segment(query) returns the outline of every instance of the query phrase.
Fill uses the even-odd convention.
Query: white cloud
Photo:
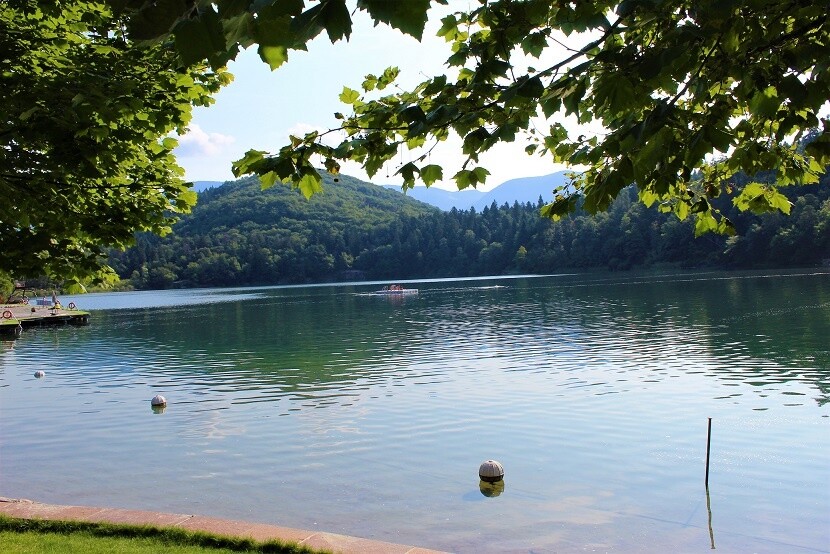
[[[190,124],[188,133],[182,136],[178,137],[179,145],[176,150],[176,154],[181,157],[192,156],[215,156],[221,154],[227,146],[235,142],[235,137],[218,133],[206,133],[200,126],[195,124]]]

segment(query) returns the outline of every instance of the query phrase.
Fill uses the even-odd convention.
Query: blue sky
[[[358,12],[351,40],[332,45],[324,33],[310,44],[308,52],[291,51],[288,63],[273,72],[259,58],[254,47],[246,51],[228,66],[236,80],[219,92],[213,107],[196,109],[188,135],[179,138],[180,146],[176,151],[179,162],[185,169],[187,180],[232,180],[231,163],[252,148],[273,152],[288,142],[288,134],[303,134],[314,129],[325,130],[336,126],[334,111],[348,112],[348,107],[340,103],[338,97],[344,85],[359,91],[365,74],[380,74],[387,66],[397,66],[402,70],[398,81],[403,86],[412,86],[435,74],[450,73],[443,63],[450,53],[448,44],[435,36],[440,17],[432,16],[422,42],[382,25],[375,28],[365,15]],[[563,169],[549,160],[524,154],[524,144],[520,138],[515,143],[499,146],[481,158],[481,164],[492,173],[480,190],[486,190],[513,178],[543,175]],[[430,162],[444,165],[444,174],[450,176],[459,169],[463,159],[460,155],[460,141],[451,140],[440,145],[430,156]],[[371,181],[377,184],[400,184],[401,180],[393,175],[397,167],[412,160],[413,156],[404,150],[396,161],[380,171]],[[357,164],[343,166],[343,173],[367,180],[367,176]],[[448,180],[437,186],[454,190],[454,184]]]

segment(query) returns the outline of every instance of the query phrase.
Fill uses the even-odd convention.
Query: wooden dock
[[[90,316],[89,312],[75,309],[74,303],[64,307],[59,304],[52,306],[33,305],[21,303],[17,304],[0,304],[0,334],[18,336],[25,327],[48,325],[70,324],[83,325],[88,324]]]

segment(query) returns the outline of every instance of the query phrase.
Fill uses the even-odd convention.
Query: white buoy
[[[165,397],[161,395],[155,395],[151,400],[151,405],[154,406],[166,406],[167,402]]]
[[[37,370],[34,374],[35,377],[37,378],[41,378],[45,376],[45,372],[41,370]]]
[[[481,480],[490,483],[494,483],[503,480],[504,474],[504,470],[502,464],[494,460],[487,460],[480,465],[479,474]]]

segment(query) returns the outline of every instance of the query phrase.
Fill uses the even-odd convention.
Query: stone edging
[[[148,511],[93,507],[44,504],[30,500],[0,497],[0,513],[10,517],[26,519],[66,520],[164,527],[176,527],[191,531],[199,531],[228,536],[249,538],[262,542],[276,539],[300,544],[312,548],[347,554],[445,554],[438,551],[405,545],[390,543],[331,533],[312,531],[234,520],[227,520],[197,515],[177,514]]]

